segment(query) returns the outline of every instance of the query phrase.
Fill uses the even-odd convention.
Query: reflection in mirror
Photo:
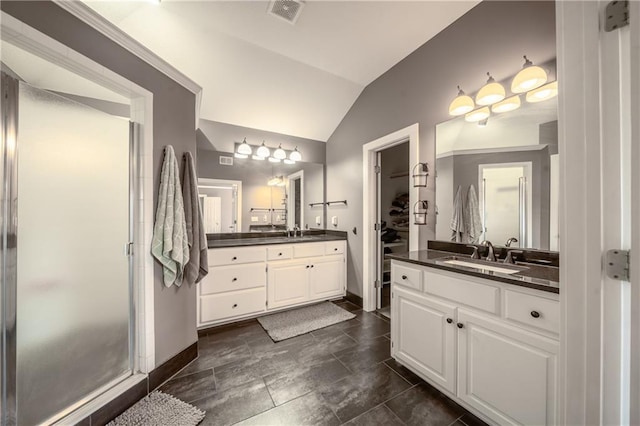
[[[198,174],[205,177],[199,179],[199,191],[205,225],[206,233],[283,231],[297,226],[302,229],[323,228],[324,218],[323,206],[308,206],[312,202],[324,202],[324,168],[322,164],[301,162],[289,164],[234,158],[232,153],[216,152],[216,162],[206,163],[206,170],[199,170]]]
[[[557,103],[556,98],[535,104],[523,102],[520,109],[500,114],[493,114],[483,126],[465,121],[463,116],[436,125],[436,202],[438,215],[436,225],[436,239],[475,243],[488,239],[495,244],[549,250],[558,250],[558,150]]]

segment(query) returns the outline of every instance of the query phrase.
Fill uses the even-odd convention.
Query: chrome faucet
[[[507,254],[504,260],[504,263],[512,264],[516,264],[515,263],[514,255],[518,255],[523,254],[523,251],[521,250],[508,250]]]
[[[294,224],[293,231],[293,237],[297,237],[298,230],[299,232],[300,230],[300,229],[297,224],[295,226]]]
[[[474,250],[471,256],[472,259],[480,259],[480,256],[478,251],[478,247],[473,245],[467,245],[467,248],[471,248]]]
[[[494,248],[491,242],[487,240],[481,241],[481,245],[484,246],[488,247],[488,253],[486,259],[486,260],[491,261],[496,261],[496,259],[495,255]]]
[[[507,241],[506,240],[505,247],[510,247],[512,243],[518,242],[518,239],[514,237],[510,237]]]

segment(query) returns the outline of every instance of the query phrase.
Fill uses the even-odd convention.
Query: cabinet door
[[[517,328],[499,323],[495,320],[460,309],[458,313],[458,322],[464,326],[458,330],[458,397],[479,410],[500,424],[550,425],[556,424],[555,412],[558,342]]]
[[[274,262],[269,264],[267,285],[268,289],[268,308],[270,309],[304,302],[309,300],[309,275],[310,263],[305,260],[301,261],[292,261]]]
[[[330,257],[314,259],[310,260],[311,267],[310,270],[310,298],[311,300],[328,298],[343,295],[345,283],[344,272],[344,258],[341,256],[330,256]]]
[[[392,293],[391,323],[392,327],[392,355],[402,363],[410,367],[444,388],[455,394],[455,341],[456,323],[455,319],[456,307],[440,302],[394,285]]]

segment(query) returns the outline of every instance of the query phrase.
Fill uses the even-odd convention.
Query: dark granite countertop
[[[219,248],[236,247],[260,245],[290,244],[317,242],[347,240],[347,232],[333,231],[322,232],[314,231],[305,231],[304,236],[290,237],[285,236],[282,232],[243,233],[231,234],[213,234],[207,235],[208,248]]]
[[[520,286],[536,289],[553,293],[559,293],[559,268],[555,266],[546,266],[523,262],[516,262],[516,266],[526,267],[528,269],[512,274],[508,274],[443,263],[443,258],[454,256],[458,258],[470,258],[470,255],[438,250],[429,249],[402,253],[397,253],[387,254],[386,258],[459,273]],[[503,264],[496,262],[496,267]]]

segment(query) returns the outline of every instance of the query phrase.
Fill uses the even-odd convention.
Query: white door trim
[[[125,383],[130,386],[139,379],[139,374],[146,374],[155,368],[155,336],[154,301],[153,259],[150,253],[153,227],[153,93],[130,81],[4,12],[0,12],[0,32],[2,39],[46,60],[54,63],[120,94],[131,99],[131,121],[140,124],[140,130],[138,151],[134,154],[137,168],[135,187],[135,199],[137,203],[134,207],[134,259],[133,263],[134,285],[135,324],[136,336],[135,340],[134,375]],[[96,399],[91,406],[109,401],[113,396],[105,394]],[[90,414],[91,407],[82,407],[72,414],[77,417],[83,413]]]
[[[376,163],[376,152],[405,142],[409,142],[409,173],[418,162],[419,156],[419,125],[416,123],[363,145],[363,225],[362,229],[363,235],[363,307],[365,311],[371,311],[376,309],[376,290],[374,284],[376,261],[376,250],[374,225],[376,218],[376,177],[374,167]],[[415,225],[410,213],[409,251],[418,250],[419,238],[419,225]],[[419,200],[419,188],[414,188],[411,182],[409,191],[410,199],[410,209]]]
[[[302,169],[287,176],[286,184],[287,204],[287,229],[292,228],[295,223],[295,199],[293,196],[293,192],[290,185],[291,180],[300,179],[300,189],[301,187],[300,196],[300,224],[298,224],[300,229],[304,229],[305,220],[304,219],[304,170]]]

